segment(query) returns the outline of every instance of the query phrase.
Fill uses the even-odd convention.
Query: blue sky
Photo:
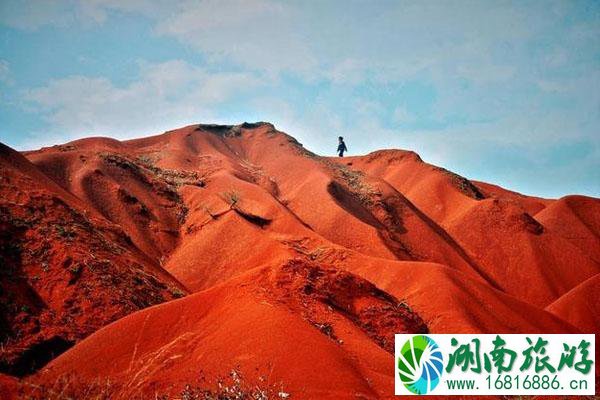
[[[424,159],[473,179],[491,182],[528,194],[555,197],[576,193],[600,197],[600,1],[293,1],[247,0],[243,1],[75,0],[20,1],[0,0],[0,140],[21,151],[89,136],[139,137],[198,122],[235,123],[260,120],[270,121],[319,154],[334,154],[337,135],[345,136],[351,154],[363,154],[381,148],[412,149]]]

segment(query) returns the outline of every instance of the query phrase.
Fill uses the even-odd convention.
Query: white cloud
[[[325,71],[324,76],[328,79],[337,84],[351,84],[356,85],[364,81],[368,68],[368,64],[361,60],[353,59],[346,59],[332,65],[329,69]]]
[[[392,119],[393,117],[394,122],[399,123],[407,123],[414,122],[417,118],[404,107],[402,106],[398,106],[394,109]]]
[[[46,25],[64,26],[72,20],[73,15],[68,8],[69,4],[63,1],[57,0],[34,0],[25,2],[16,0],[3,0],[0,4],[0,23],[18,29],[34,30]]]
[[[10,68],[8,61],[0,59],[0,83],[9,84],[13,83],[12,82]]]
[[[514,76],[516,68],[514,66],[502,65],[495,65],[490,62],[484,62],[477,65],[465,64],[458,66],[457,70],[459,75],[467,79],[472,82],[479,84],[483,84],[506,81]]]
[[[308,29],[292,7],[287,5],[267,0],[207,0],[202,2],[185,1],[175,6],[175,12],[168,17],[159,21],[156,29],[159,34],[172,36],[206,54],[215,61],[231,61],[246,67],[271,73],[283,71],[292,71],[304,73],[317,67],[317,62],[302,34],[303,28]]]
[[[568,61],[569,54],[565,48],[556,48],[550,52],[545,56],[544,60],[547,65],[551,67],[560,67],[565,65]]]
[[[133,13],[154,18],[158,18],[169,11],[171,2],[167,0],[129,0],[125,1],[115,0],[2,0],[0,4],[0,24],[23,30],[36,30],[47,26],[75,28],[76,23],[85,26],[92,26],[102,24],[106,21],[110,12],[123,13]]]
[[[126,86],[117,86],[107,79],[76,76],[51,81],[45,86],[29,90],[24,93],[24,98],[36,107],[37,111],[44,113],[49,124],[48,130],[72,136],[107,135],[119,137],[128,137],[151,132],[157,132],[186,124],[214,119],[214,109],[222,102],[238,94],[255,88],[259,83],[255,77],[245,73],[210,73],[203,69],[178,60],[157,64],[141,64],[140,79]]]
[[[540,79],[536,81],[537,86],[543,91],[548,92],[554,92],[558,93],[562,92],[566,92],[567,88],[567,86],[562,82],[553,81],[553,80]]]

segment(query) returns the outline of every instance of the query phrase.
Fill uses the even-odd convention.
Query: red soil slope
[[[180,390],[186,383],[197,382],[200,368],[208,380],[235,367],[254,381],[264,373],[272,383],[282,383],[284,392],[294,388],[294,396],[308,398],[349,398],[361,393],[368,398],[380,397],[393,390],[388,370],[392,357],[394,332],[425,332],[427,328],[423,321],[406,306],[371,284],[349,273],[299,260],[293,260],[275,268],[261,269],[181,300],[134,314],[100,331],[81,344],[76,351],[70,352],[55,360],[46,370],[41,381],[53,382],[63,373],[74,374],[83,379],[93,379],[101,374],[122,386],[117,391],[125,399],[153,390],[162,394]],[[112,343],[110,352],[105,351],[107,343]]]
[[[529,197],[488,184],[472,181],[425,163],[413,152],[386,150],[359,157],[324,158],[307,151],[296,140],[264,122],[236,126],[194,125],[151,137],[121,142],[105,138],[89,138],[24,154],[32,163],[20,158],[31,182],[48,187],[74,209],[87,212],[95,230],[114,232],[105,242],[123,247],[123,254],[102,254],[116,272],[143,270],[157,278],[138,287],[151,298],[152,285],[164,282],[163,290],[184,294],[186,287],[195,294],[173,302],[165,295],[148,304],[164,303],[124,316],[134,308],[121,311],[122,318],[89,336],[32,376],[20,381],[10,393],[44,396],[67,389],[76,397],[86,393],[110,393],[111,398],[145,398],[207,389],[216,392],[230,386],[249,393],[258,386],[278,397],[281,391],[298,398],[390,398],[393,388],[391,344],[394,332],[581,332],[599,328],[595,292],[600,265],[600,200],[579,196],[550,200]],[[92,328],[96,330],[117,315],[105,304],[92,310],[67,309],[66,315],[110,315]],[[128,301],[135,295],[125,291],[136,278],[127,276],[119,281],[124,287],[106,288],[90,284],[93,294],[102,298],[121,289]],[[90,232],[67,251],[69,256],[99,251]],[[65,220],[68,230],[81,235],[74,220],[67,219],[53,203],[48,214]],[[8,191],[2,195],[17,214],[29,209],[26,203],[14,201]],[[22,226],[22,235],[35,235],[36,227]],[[59,237],[50,236],[50,245],[65,248]],[[86,295],[78,292],[72,295],[82,302]],[[230,382],[219,389],[218,379]]]
[[[0,371],[19,376],[31,373],[81,339],[108,323],[139,309],[183,295],[183,286],[158,266],[151,262],[133,246],[119,227],[109,223],[100,216],[88,211],[82,202],[58,186],[21,155],[5,146],[0,144],[0,294],[2,349],[0,356]]]
[[[542,307],[547,305],[583,281],[600,272],[600,240],[597,229],[600,212],[600,200],[581,196],[556,201],[528,197],[488,184],[471,182],[453,173],[425,163],[415,153],[391,150],[373,153],[364,157],[349,157],[343,161],[354,168],[382,178],[405,195],[418,207],[440,225],[462,246],[494,284],[503,291]],[[584,210],[586,214],[581,219],[578,213]]]
[[[600,275],[596,275],[579,285],[545,308],[552,313],[576,326],[582,331],[588,333],[595,333],[600,332]]]

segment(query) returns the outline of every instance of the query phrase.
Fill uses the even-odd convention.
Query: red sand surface
[[[0,397],[55,398],[59,395],[80,398],[190,398],[204,389],[216,393],[225,388],[248,394],[260,387],[276,398],[322,399],[393,398],[393,334],[404,332],[461,333],[594,333],[600,330],[599,288],[600,256],[600,199],[572,195],[558,200],[529,197],[486,183],[475,182],[426,163],[412,151],[388,150],[342,159],[317,156],[269,123],[232,126],[194,125],[151,137],[123,142],[106,138],[91,138],[20,154],[4,146],[0,153],[0,222],[2,318],[0,324],[3,344],[0,362]]]

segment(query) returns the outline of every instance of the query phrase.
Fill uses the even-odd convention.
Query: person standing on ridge
[[[347,152],[348,150],[346,146],[342,136],[339,136],[339,144],[337,150],[339,157],[343,157],[344,152]]]

